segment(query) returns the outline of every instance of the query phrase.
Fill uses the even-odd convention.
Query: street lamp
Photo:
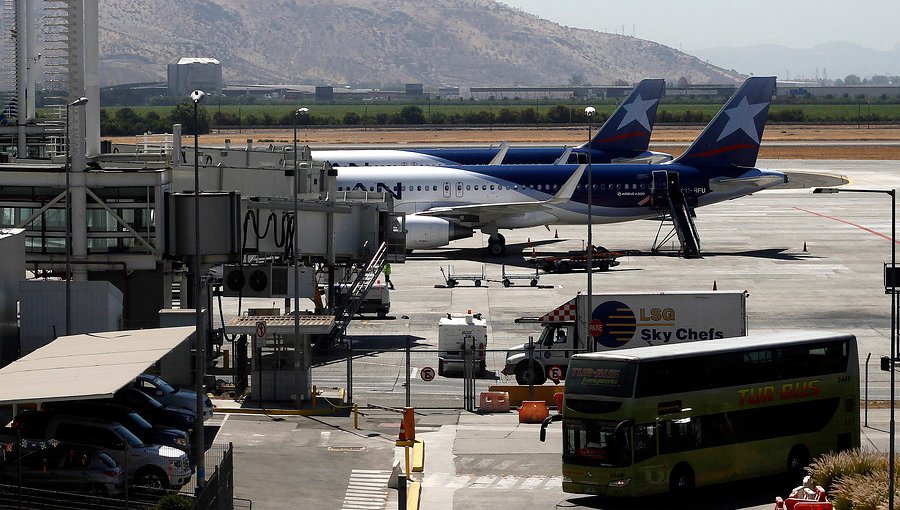
[[[890,290],[891,296],[890,363],[890,414],[889,437],[889,482],[888,495],[889,501],[888,508],[894,509],[894,499],[895,447],[894,443],[895,433],[895,372],[894,365],[896,358],[897,326],[897,296],[893,274],[896,264],[896,189],[858,189],[816,188],[812,192],[816,194],[824,193],[833,194],[841,192],[874,193],[888,194],[891,198],[891,273]]]
[[[65,141],[66,145],[65,168],[66,203],[65,234],[65,271],[66,275],[65,292],[65,327],[66,335],[71,335],[71,283],[72,227],[71,218],[72,214],[70,181],[71,163],[70,122],[70,108],[74,106],[82,106],[88,102],[88,97],[81,97],[71,102],[66,104],[66,126]]]
[[[309,110],[305,107],[295,110],[293,117],[293,170],[294,174],[293,183],[293,244],[294,286],[294,331],[295,355],[298,356],[302,353],[301,346],[299,316],[299,292],[300,280],[299,257],[299,208],[298,203],[299,185],[298,152],[297,120],[300,115],[307,115]],[[297,406],[299,407],[302,397],[301,392],[297,391]]]
[[[193,291],[193,304],[195,311],[195,379],[196,403],[195,414],[195,434],[194,441],[197,466],[197,488],[198,494],[205,484],[205,443],[203,417],[204,413],[204,400],[203,381],[205,373],[205,338],[200,337],[202,318],[200,306],[201,299],[200,284],[200,188],[199,173],[199,151],[198,134],[199,130],[198,113],[199,102],[207,95],[201,90],[194,90],[190,95],[193,105],[194,141],[194,232]]]
[[[593,254],[592,233],[592,165],[592,149],[591,145],[592,133],[592,119],[596,112],[594,107],[589,106],[585,108],[584,112],[588,119],[588,126],[587,157],[588,165],[587,169],[588,175],[588,191],[587,195],[588,199],[587,209],[588,213],[588,221],[587,242],[588,246],[587,259],[587,269],[588,273],[587,286],[588,333],[588,337],[591,337],[590,326],[593,312],[592,301]],[[591,350],[593,350],[593,343],[591,343]]]

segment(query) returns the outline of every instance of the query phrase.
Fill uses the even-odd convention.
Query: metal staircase
[[[663,245],[676,235],[681,246],[681,253],[684,258],[701,258],[699,234],[693,221],[694,212],[681,190],[678,173],[664,170],[652,171],[651,194],[651,204],[653,208],[668,213],[662,217],[661,225],[652,249],[654,253],[662,251]],[[667,221],[672,223],[672,230],[660,241],[660,232]]]
[[[341,289],[340,296],[335,300],[337,305],[334,311],[336,324],[329,340],[329,345],[343,336],[352,319],[358,312],[368,293],[372,288],[386,263],[387,243],[382,243],[367,264],[354,266],[347,278],[340,285]]]

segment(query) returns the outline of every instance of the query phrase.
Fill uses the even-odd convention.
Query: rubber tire
[[[532,281],[531,279],[530,286],[533,287],[537,287],[538,283],[538,281],[537,279],[533,279]]]
[[[529,385],[529,377],[528,362],[523,360],[516,368],[515,374],[516,376],[516,380],[519,385]],[[540,365],[536,363],[532,363],[533,370],[531,372],[534,376],[533,385],[538,386],[543,384],[546,380],[546,374],[540,369]]]
[[[481,280],[476,279],[474,282],[475,287],[481,287]]]
[[[456,286],[458,282],[456,280],[452,279],[451,279],[447,281],[447,286],[450,288],[452,288]]]
[[[496,241],[491,238],[488,243],[488,253],[492,256],[497,257],[505,255],[505,243],[503,243]]]
[[[136,473],[135,478],[135,484],[141,487],[153,490],[164,490],[168,489],[168,477],[157,468],[143,468]]]
[[[680,496],[692,491],[694,487],[695,479],[693,469],[687,463],[678,463],[673,469],[670,475],[669,484],[669,490],[670,494]]]
[[[800,479],[807,474],[805,468],[811,461],[810,455],[807,448],[803,445],[798,444],[792,448],[788,456],[786,464],[786,473],[792,480]]]
[[[383,309],[378,309],[380,310],[377,310],[376,314],[379,319],[385,319],[386,315],[387,315],[387,311]]]
[[[571,266],[569,262],[567,261],[561,261],[558,265],[558,272],[563,274],[571,272]]]
[[[512,282],[508,279],[504,279],[502,282],[503,286],[508,288],[509,287],[511,286]]]
[[[599,269],[602,273],[603,272],[609,271],[610,267],[608,262],[604,262],[599,265]]]

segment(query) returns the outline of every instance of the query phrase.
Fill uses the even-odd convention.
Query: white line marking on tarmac
[[[342,510],[381,510],[385,508],[388,497],[387,481],[390,477],[391,471],[383,470],[352,470],[349,478],[348,485],[342,505]],[[331,432],[322,432],[323,442],[327,440],[327,435]]]

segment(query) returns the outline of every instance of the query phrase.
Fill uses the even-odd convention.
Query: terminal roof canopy
[[[194,333],[195,327],[185,327],[106,332],[64,336],[14,362],[0,370],[0,404],[9,404],[104,398],[110,397],[180,344],[188,340]]]

